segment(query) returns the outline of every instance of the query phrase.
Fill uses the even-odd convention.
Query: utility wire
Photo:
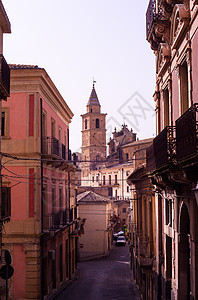
[[[33,161],[37,161],[42,162],[40,161],[47,162],[60,162],[77,163],[87,163],[89,162],[101,164],[100,163],[110,162],[108,163],[114,162],[114,161],[119,163],[119,159],[108,160],[108,159],[97,161],[99,160],[79,160],[75,161],[73,160],[55,159],[41,159],[26,157],[13,156],[13,155],[6,153],[0,152],[0,156],[1,155],[5,157],[8,157],[17,160]],[[132,163],[133,161],[140,160],[145,160],[145,158],[135,158],[130,160],[124,161],[122,162],[124,163]]]

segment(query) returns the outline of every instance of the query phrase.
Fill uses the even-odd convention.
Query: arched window
[[[186,61],[184,61],[180,66],[180,94],[181,100],[180,98],[181,103],[181,107],[180,109],[182,115],[189,107],[189,87],[188,70],[188,66]]]
[[[85,119],[85,129],[87,129],[87,119]]]
[[[97,117],[96,122],[96,128],[99,128],[99,119]]]

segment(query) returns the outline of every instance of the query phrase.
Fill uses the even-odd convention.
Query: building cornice
[[[50,103],[60,112],[65,116],[66,115],[69,123],[74,115],[60,93],[47,73],[45,69],[39,68],[37,69],[11,69],[11,93],[24,92],[30,93],[38,92],[42,96]]]
[[[4,34],[5,33],[11,33],[11,25],[10,23],[7,15],[3,5],[1,0],[0,2],[0,26],[2,29]]]

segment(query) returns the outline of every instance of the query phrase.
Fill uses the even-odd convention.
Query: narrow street
[[[59,300],[75,300],[79,299],[92,300],[108,300],[112,299],[117,300],[128,299],[140,299],[135,283],[131,279],[131,274],[129,256],[129,248],[127,244],[126,246],[118,247],[114,246],[113,250],[110,256],[106,258],[98,259],[86,262],[82,262],[78,264],[79,274],[76,280],[59,295],[56,299]]]

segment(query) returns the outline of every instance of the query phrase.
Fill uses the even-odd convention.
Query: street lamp
[[[198,181],[197,184],[195,188],[194,188],[190,190],[194,191],[197,204],[198,207]]]

